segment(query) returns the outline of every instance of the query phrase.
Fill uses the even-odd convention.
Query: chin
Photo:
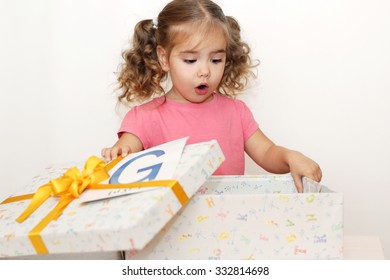
[[[211,94],[197,95],[196,98],[192,98],[194,99],[190,101],[193,103],[202,103],[207,102],[212,100],[212,92]]]

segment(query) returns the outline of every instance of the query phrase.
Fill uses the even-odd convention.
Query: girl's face
[[[160,63],[164,71],[169,71],[173,86],[166,96],[169,99],[181,102],[201,103],[211,101],[212,95],[216,90],[223,76],[226,60],[226,40],[222,30],[216,30],[208,33],[205,37],[201,37],[194,34],[187,40],[174,46],[168,56],[167,51],[160,46],[158,47],[157,51]]]

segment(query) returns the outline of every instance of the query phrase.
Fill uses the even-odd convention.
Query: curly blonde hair
[[[157,23],[150,19],[141,21],[136,24],[132,41],[132,47],[122,53],[124,61],[121,65],[118,79],[119,89],[123,91],[118,97],[118,101],[137,102],[142,102],[156,96],[166,94],[161,84],[169,76],[160,66],[156,50],[159,44],[170,53],[174,45],[187,39],[192,35],[194,30],[206,33],[221,27],[227,40],[226,61],[223,77],[217,89],[220,94],[232,97],[243,91],[248,81],[249,76],[255,76],[251,69],[258,64],[252,64],[250,56],[250,47],[241,38],[239,23],[233,17],[225,16],[221,8],[215,3],[209,0],[173,0],[165,6],[158,16]]]

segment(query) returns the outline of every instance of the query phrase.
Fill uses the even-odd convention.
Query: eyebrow
[[[194,54],[198,53],[198,51],[192,50],[187,50],[179,52],[181,54]],[[221,49],[217,50],[210,52],[210,54],[225,53],[226,53],[226,50],[224,49]]]

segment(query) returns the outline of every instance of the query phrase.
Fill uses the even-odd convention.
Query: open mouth
[[[209,88],[207,84],[202,84],[200,85],[195,88],[195,92],[200,95],[204,95],[208,93],[208,88]]]
[[[205,90],[209,87],[207,85],[203,84],[201,86],[200,84],[197,88],[197,89],[201,90]]]

